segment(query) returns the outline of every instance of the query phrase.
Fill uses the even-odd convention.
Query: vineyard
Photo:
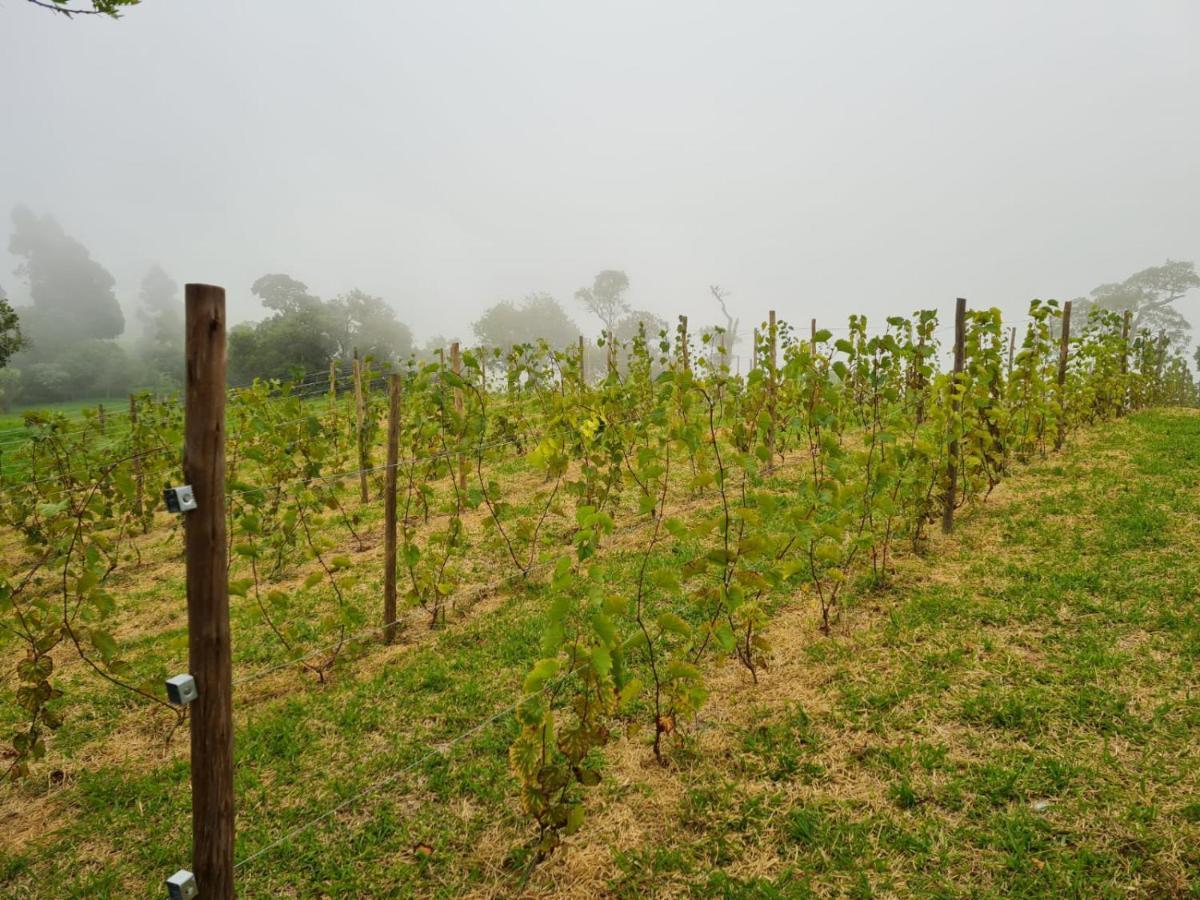
[[[1063,701],[1059,685],[1141,667],[1122,655],[1110,664],[1093,623],[1125,622],[1103,603],[1108,578],[1022,568],[1021,554],[1052,568],[1057,541],[1080,553],[1090,524],[1071,524],[1066,506],[1103,489],[1144,547],[1162,547],[1157,497],[1195,515],[1199,428],[1189,412],[1198,395],[1188,364],[1160,337],[1100,309],[1073,323],[1069,304],[1035,301],[1017,325],[960,302],[954,323],[930,312],[802,330],[772,314],[754,333],[751,364],[741,373],[720,330],[697,340],[686,328],[603,345],[604,366],[579,347],[447,348],[444,360],[385,367],[368,358],[279,381],[232,386],[225,394],[223,511],[231,631],[237,839],[231,876],[243,896],[572,894],[736,896],[948,890],[934,869],[988,892],[1183,893],[1200,860],[1159,846],[1152,824],[1166,801],[1144,786],[1140,837],[1093,855],[1060,853],[1068,826],[1034,824],[1020,801],[1089,779],[1038,749],[1060,721],[1090,728],[1114,759],[1148,758],[1177,777],[1187,828],[1200,821],[1196,768],[1184,765],[1198,728],[1194,700],[1147,711],[1100,688]],[[208,762],[187,751],[192,707],[169,702],[163,682],[190,669],[185,538],[192,512],[168,513],[162,491],[184,484],[185,409],[180,398],[135,395],[128,409],[28,415],[22,428],[0,436],[0,724],[5,734],[0,883],[6,895],[158,896],[172,871],[191,868],[191,777]],[[1013,614],[1053,645],[1044,615],[1093,639],[1056,678],[1011,681],[1012,659],[996,664],[956,714],[982,744],[1015,734],[967,793],[994,796],[1012,815],[971,837],[1008,861],[975,869],[941,839],[850,819],[841,807],[794,804],[796,785],[827,785],[847,765],[894,774],[869,802],[911,816],[945,803],[949,763],[933,738],[903,740],[939,714],[967,656],[1010,653],[987,635]],[[1194,596],[1199,570],[1152,557],[1164,567],[1147,577]],[[1175,609],[1175,621],[1193,665],[1200,628],[1193,610]],[[1141,634],[1165,628],[1166,603],[1142,601]],[[914,600],[914,572],[941,574],[938,589]],[[970,650],[943,647],[934,626],[957,629]],[[1024,548],[1017,554],[981,542],[992,530]],[[1124,530],[1103,545],[1117,577]],[[840,747],[821,731],[856,730],[860,744]],[[961,583],[996,592],[986,603],[959,597]],[[584,871],[600,855],[609,861],[598,886]],[[1174,680],[1176,648],[1152,656]],[[1141,854],[1153,863],[1122,870],[1116,860]],[[1150,460],[1104,463],[1138,447]],[[1076,765],[1099,766],[1089,742]]]

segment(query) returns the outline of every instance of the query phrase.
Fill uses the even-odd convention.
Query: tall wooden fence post
[[[186,377],[184,479],[192,488],[197,508],[184,514],[188,613],[189,665],[199,695],[190,706],[191,765],[193,820],[193,869],[201,896],[223,900],[234,897],[234,802],[231,640],[228,603],[225,486],[226,315],[224,288],[190,283],[185,288],[186,326]]]
[[[362,503],[367,503],[369,499],[368,475],[366,471],[369,467],[368,460],[369,455],[366,443],[365,410],[362,377],[362,365],[356,350],[354,356],[353,367],[354,392],[360,490],[360,498]]]
[[[1065,440],[1066,428],[1067,401],[1066,392],[1066,379],[1068,363],[1071,312],[1072,304],[1068,299],[1064,304],[1062,315],[1057,382],[1059,397],[1059,412],[1055,444],[1055,450],[1060,450]]]
[[[943,511],[942,526],[943,532],[948,534],[953,531],[954,514],[956,503],[959,451],[958,428],[960,427],[959,414],[961,406],[960,385],[960,377],[964,367],[966,298],[957,298],[955,318],[955,341],[953,371],[950,383],[951,435],[948,451],[947,470],[948,482]]]
[[[817,350],[817,341],[816,337],[817,333],[817,320],[813,317],[810,322],[810,347],[811,355],[815,358]]]
[[[387,463],[385,497],[385,540],[384,605],[383,618],[385,643],[390,644],[394,642],[396,634],[397,596],[396,576],[397,572],[397,480],[398,474],[401,376],[393,373],[389,380],[389,414],[387,440]]]
[[[580,388],[581,394],[585,390],[587,382],[586,379],[586,363],[585,340],[582,334],[578,337],[579,351],[579,368]]]

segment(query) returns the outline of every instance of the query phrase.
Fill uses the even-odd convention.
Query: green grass
[[[17,430],[23,431],[24,416],[29,412],[61,413],[69,418],[83,418],[85,411],[95,412],[99,405],[103,405],[106,411],[119,415],[128,409],[128,396],[104,399],[93,399],[34,404],[17,404],[0,414],[0,432],[5,432],[5,437],[14,436],[10,433]]]
[[[650,763],[646,731],[615,745],[583,831],[523,882],[531,831],[519,812],[506,754],[516,726],[507,715],[441,753],[434,750],[513,702],[537,647],[549,590],[536,584],[508,594],[464,621],[433,632],[418,627],[408,648],[364,650],[323,684],[290,670],[235,691],[239,860],[374,785],[382,786],[238,871],[240,896],[430,896],[578,892],[626,897],[975,896],[1200,896],[1200,705],[1195,674],[1199,653],[1200,416],[1149,411],[1101,429],[1068,454],[1018,470],[1013,481],[924,557],[907,557],[893,589],[856,591],[842,624],[827,638],[813,628],[812,597],[773,597],[775,657],[757,685],[714,663],[711,700],[662,771]],[[189,858],[189,792],[185,734],[167,752],[150,744],[157,731],[142,706],[84,679],[92,686],[87,702],[55,739],[62,783],[46,774],[20,787],[0,826],[0,891],[7,896],[161,896],[161,880]],[[236,600],[233,612],[238,666],[254,668],[281,656],[249,601]],[[145,670],[182,656],[182,629],[160,624],[132,642],[131,655]],[[181,591],[178,572],[166,569],[151,584],[130,582],[128,603],[148,607]],[[377,573],[354,593],[369,611],[378,596]],[[45,828],[19,818],[19,802],[49,814]],[[317,599],[299,597],[297,612],[317,610]]]

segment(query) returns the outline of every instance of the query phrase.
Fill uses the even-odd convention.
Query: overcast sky
[[[146,0],[116,22],[90,16],[68,21],[21,0],[0,0],[0,281],[20,303],[25,297],[6,249],[15,202],[52,214],[116,276],[122,300],[131,300],[147,264],[159,261],[175,279],[226,285],[235,320],[261,315],[248,287],[263,272],[287,272],[324,297],[355,287],[382,295],[418,335],[469,336],[469,324],[491,302],[549,291],[590,327],[571,295],[601,268],[622,268],[630,275],[632,304],[668,316],[687,311],[696,323],[718,319],[707,288],[715,282],[730,290],[746,325],[774,307],[784,319],[840,324],[855,310],[876,317],[932,305],[948,311],[956,295],[1015,314],[1034,296],[1069,298],[1169,258],[1200,259],[1200,6],[1196,0],[976,2],[445,2],[245,0]],[[1200,326],[1200,294],[1180,309]]]

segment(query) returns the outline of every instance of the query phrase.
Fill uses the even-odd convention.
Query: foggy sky
[[[68,21],[19,0],[0,0],[0,281],[19,304],[27,297],[6,251],[15,202],[52,214],[114,274],[127,310],[147,265],[159,261],[177,281],[208,281],[228,288],[233,319],[262,315],[248,288],[261,273],[286,271],[325,297],[356,287],[385,297],[422,340],[433,334],[470,336],[469,325],[491,302],[549,291],[590,331],[596,327],[571,296],[601,268],[622,268],[631,278],[630,302],[668,318],[685,311],[695,324],[719,320],[707,285],[725,286],[746,328],[773,306],[784,319],[839,324],[854,310],[878,317],[932,305],[948,312],[957,294],[1016,315],[1033,296],[1070,298],[1169,258],[1200,258],[1200,2],[1144,2],[670,3],[424,3],[257,0],[146,0],[115,23],[92,16]],[[1179,307],[1200,330],[1200,294]]]

